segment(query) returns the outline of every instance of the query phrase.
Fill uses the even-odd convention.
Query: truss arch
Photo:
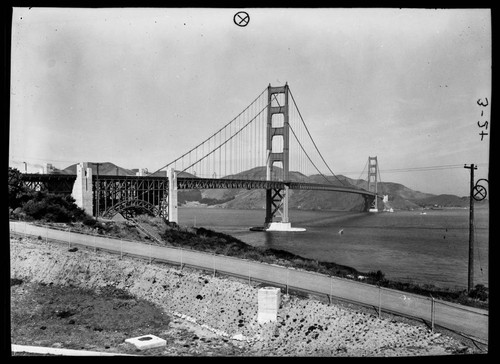
[[[132,199],[130,200],[125,200],[118,203],[112,206],[103,212],[102,216],[106,218],[111,218],[118,213],[125,214],[123,215],[128,215],[134,210],[138,209],[143,211],[148,212],[155,216],[160,216],[161,209],[159,207],[152,204],[147,201],[138,199]]]

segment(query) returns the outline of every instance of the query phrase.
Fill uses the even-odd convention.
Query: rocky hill
[[[110,162],[103,162],[99,164],[99,175],[110,175],[131,176],[135,176],[137,171],[132,170],[123,168],[116,165]],[[73,164],[62,170],[63,173],[70,174],[76,174],[76,168],[77,164]],[[97,176],[97,163],[92,162],[88,162],[88,166],[92,169],[92,174]]]

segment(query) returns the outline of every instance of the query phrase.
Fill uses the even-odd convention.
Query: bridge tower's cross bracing
[[[377,187],[378,163],[376,155],[375,157],[369,157],[368,162],[368,186],[367,190],[376,194],[377,194]],[[374,198],[371,202],[369,208],[369,212],[378,212],[377,198]]]
[[[289,88],[286,83],[285,86],[273,87],[268,85],[268,104],[266,142],[267,157],[266,170],[266,180],[270,181],[273,180],[273,169],[274,163],[279,162],[282,164],[282,177],[285,182],[289,180]],[[288,209],[289,189],[286,184],[283,189],[266,189],[266,211],[265,224],[268,228],[272,223],[275,227],[282,224],[284,228],[289,227]],[[277,151],[273,150],[273,138],[282,137],[282,151]],[[282,95],[285,97],[278,97]]]

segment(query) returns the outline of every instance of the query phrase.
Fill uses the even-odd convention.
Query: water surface
[[[309,258],[350,266],[362,272],[382,270],[386,278],[423,284],[430,283],[437,286],[463,289],[467,287],[469,234],[469,209],[426,210],[424,215],[419,211],[397,211],[393,213],[364,213],[325,211],[309,211],[291,210],[289,214],[292,226],[306,228],[306,232],[253,232],[248,229],[253,226],[263,226],[265,210],[248,210],[201,208],[179,208],[179,223],[183,225],[209,228],[232,235],[251,245],[285,250]],[[475,257],[474,284],[488,284],[488,207],[475,208]],[[342,228],[344,234],[338,234]]]

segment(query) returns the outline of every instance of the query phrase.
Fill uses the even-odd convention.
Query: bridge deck
[[[293,181],[277,181],[255,180],[215,178],[194,178],[178,177],[177,180],[178,189],[284,189],[285,185],[294,190],[314,190],[329,191],[360,194],[366,196],[377,196],[376,193],[352,186],[353,187],[340,186],[325,184],[306,183]],[[67,190],[71,193],[73,183],[77,175],[37,174],[22,174],[22,180],[30,185],[34,185],[43,183],[57,185],[57,191]],[[130,182],[161,181],[165,182],[168,181],[168,177],[152,176],[133,176],[103,175],[98,178],[99,182],[121,182],[125,181]],[[93,175],[93,182],[97,183],[97,176]]]

